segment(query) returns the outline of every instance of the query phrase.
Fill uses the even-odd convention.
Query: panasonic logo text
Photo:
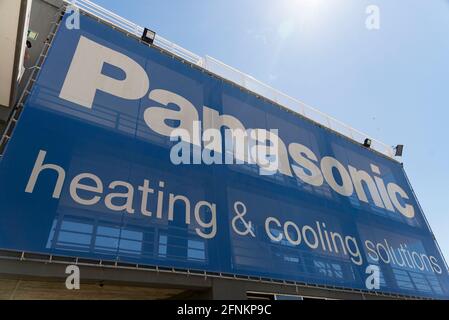
[[[150,100],[156,102],[158,106],[149,106],[144,113],[144,120],[149,129],[163,136],[172,137],[175,131],[182,141],[194,145],[206,145],[205,149],[222,155],[221,139],[211,139],[211,134],[204,134],[211,130],[219,131],[224,128],[244,132],[248,132],[244,124],[234,116],[220,113],[211,107],[203,106],[197,109],[189,100],[173,92],[159,88],[150,89],[150,79],[146,71],[138,62],[123,54],[99,44],[85,37],[81,37],[76,50],[62,88],[59,97],[88,109],[94,108],[95,95],[100,91],[126,100],[138,100],[147,95]],[[295,177],[312,186],[319,187],[326,183],[334,191],[342,196],[351,197],[354,193],[361,202],[369,203],[392,212],[398,212],[409,219],[415,217],[415,210],[409,200],[409,195],[398,185],[392,182],[386,183],[382,178],[382,172],[378,166],[371,164],[369,172],[357,168],[351,165],[345,166],[332,156],[325,156],[320,159],[311,149],[304,145],[294,142],[287,145],[273,130],[254,129],[258,135],[263,134],[263,141],[268,145],[276,145],[276,172],[291,177]],[[102,74],[102,68],[105,63],[121,69],[126,76],[120,80]],[[244,163],[251,161],[245,154],[241,155],[237,153],[235,157]],[[166,107],[170,104],[175,104],[178,108],[174,110]],[[218,161],[211,161],[205,164],[222,163]],[[169,123],[177,123],[176,127],[170,126]]]

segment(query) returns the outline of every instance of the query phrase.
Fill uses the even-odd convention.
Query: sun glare
[[[323,0],[288,0],[289,6],[294,10],[311,10],[318,9],[327,1]]]
[[[307,30],[309,33],[321,26],[325,20],[329,7],[330,0],[286,0],[282,2],[283,14],[284,18],[279,27],[279,33],[282,38],[286,38],[287,37],[296,30]]]

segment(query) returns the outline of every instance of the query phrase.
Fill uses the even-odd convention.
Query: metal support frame
[[[335,298],[341,297],[356,298],[371,298],[375,297],[387,299],[418,299],[420,300],[428,298],[409,295],[411,296],[389,293],[354,289],[334,286],[318,285],[309,284],[302,282],[282,280],[277,279],[202,271],[202,270],[170,268],[151,265],[134,264],[115,261],[98,260],[75,257],[58,256],[46,254],[39,254],[22,251],[0,250],[0,263],[3,261],[10,261],[21,263],[37,263],[44,264],[48,266],[60,266],[75,265],[93,270],[105,270],[122,272],[129,271],[134,271],[143,272],[140,278],[144,282],[151,276],[159,276],[162,278],[171,275],[181,276],[183,285],[190,283],[188,280],[192,280],[192,285],[198,284],[198,281],[206,281],[203,286],[212,288],[212,293],[217,298],[227,299],[237,295],[236,298],[242,298],[242,292],[252,291],[265,292],[272,292],[290,294],[300,294],[305,291],[312,291],[316,295],[326,297],[331,296]],[[166,285],[174,285],[167,281]],[[161,285],[161,279],[157,281]],[[213,289],[214,285],[219,287]]]

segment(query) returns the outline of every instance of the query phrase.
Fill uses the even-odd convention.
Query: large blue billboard
[[[158,50],[86,16],[81,16],[80,29],[67,29],[63,20],[0,163],[0,248],[14,250],[252,276],[355,289],[449,299],[449,278],[447,269],[400,163],[389,159],[291,112]],[[262,151],[258,146],[275,147],[276,153],[265,158],[276,163],[274,168],[264,167],[261,159],[252,159]],[[236,151],[236,137],[228,136],[229,129],[241,130],[254,144],[246,143],[241,151]]]

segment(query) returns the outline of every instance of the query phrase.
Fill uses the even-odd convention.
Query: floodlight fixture
[[[144,28],[144,31],[141,38],[142,41],[149,44],[153,44],[156,34],[157,33],[147,28]]]
[[[366,138],[363,144],[364,147],[369,148],[371,147],[372,141],[371,139],[367,138]]]

